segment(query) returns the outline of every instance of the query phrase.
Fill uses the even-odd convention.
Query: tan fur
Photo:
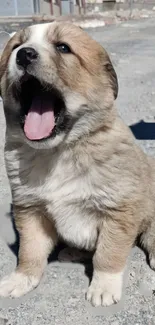
[[[56,245],[57,241],[57,234],[54,226],[51,221],[48,220],[40,210],[28,208],[29,209],[22,209],[15,206],[14,211],[16,226],[20,236],[20,242],[19,257],[20,263],[17,268],[18,272],[26,273],[27,275],[31,275],[41,277],[42,273],[47,262],[47,257]]]
[[[0,295],[18,296],[25,293],[38,284],[49,254],[57,241],[57,234],[74,247],[95,251],[93,260],[94,266],[94,276],[86,297],[95,305],[109,305],[116,302],[121,298],[122,286],[122,277],[127,257],[137,237],[141,234],[141,242],[149,252],[151,266],[155,267],[155,162],[144,154],[136,145],[131,133],[118,116],[114,104],[118,89],[117,78],[111,62],[105,50],[83,31],[74,25],[58,23],[30,27],[25,33],[26,39],[20,34],[16,35],[7,45],[1,59],[1,88],[7,124],[5,156],[8,175],[10,181],[15,209],[16,223],[20,236],[19,264],[16,273],[12,277],[2,281],[0,288]],[[68,114],[76,120],[71,129],[41,143],[33,143],[26,139],[17,121],[14,117],[19,108],[19,104],[13,95],[12,88],[13,82],[18,81],[20,72],[15,65],[15,58],[18,48],[11,53],[11,49],[14,43],[18,41],[20,35],[20,46],[33,46],[40,54],[40,63],[28,69],[30,74],[55,86],[64,96]],[[72,54],[68,55],[56,53],[53,45],[58,42],[66,43],[72,48]],[[24,290],[20,291],[23,275],[32,278],[26,288],[26,278]]]
[[[21,44],[25,41],[28,33],[27,33],[24,31],[19,31],[21,32],[17,32],[14,37],[10,37],[10,39],[6,46],[5,50],[4,48],[5,53],[6,54],[1,57],[0,58],[1,67],[0,72],[0,79],[1,79],[6,69],[10,55],[11,52],[13,48]]]

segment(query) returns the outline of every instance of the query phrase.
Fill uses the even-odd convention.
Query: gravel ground
[[[47,268],[41,284],[34,292],[23,298],[18,300],[0,299],[0,325],[10,324],[13,325],[72,325],[88,325],[155,325],[155,299],[151,291],[155,288],[155,276],[154,272],[150,270],[146,262],[145,255],[138,248],[133,250],[127,270],[128,278],[125,276],[126,289],[121,303],[116,306],[108,308],[92,308],[85,302],[84,297],[86,289],[88,285],[88,279],[85,273],[85,266],[76,264],[63,264],[56,262],[50,263]],[[147,20],[127,22],[116,25],[94,29],[89,29],[88,32],[107,49],[115,66],[118,75],[120,91],[117,106],[120,114],[124,120],[129,126],[143,120],[142,128],[136,127],[138,142],[147,153],[155,156],[155,134],[153,124],[155,117],[155,38],[154,34],[155,28],[155,19],[145,19]],[[0,143],[0,201],[1,205],[0,252],[0,277],[10,272],[14,268],[16,261],[16,257],[13,252],[17,246],[14,245],[15,237],[9,213],[11,198],[4,165],[3,153],[5,126],[2,105],[0,102],[0,128],[1,132]]]

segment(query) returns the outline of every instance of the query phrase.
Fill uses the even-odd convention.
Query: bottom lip
[[[20,114],[20,122],[25,135],[28,140],[33,141],[43,141],[50,138],[55,136],[59,133],[67,128],[68,124],[68,118],[66,114],[66,109],[64,100],[61,92],[51,85],[45,82],[41,82],[36,78],[30,76],[30,77],[25,80],[21,80],[21,84],[20,89],[16,90],[17,97],[20,102],[21,109]]]

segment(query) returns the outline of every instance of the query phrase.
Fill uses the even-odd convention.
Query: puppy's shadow
[[[155,122],[145,122],[142,120],[141,120],[137,123],[129,126],[132,132],[136,139],[141,140],[155,140]]]
[[[7,217],[10,217],[11,219],[12,227],[15,234],[15,242],[12,244],[8,244],[8,245],[10,249],[17,258],[17,264],[18,262],[19,241],[19,235],[17,230],[15,224],[13,213],[13,206],[11,203],[9,213],[7,213]],[[61,242],[60,242],[58,246],[55,248],[54,252],[51,253],[48,259],[48,263],[52,263],[53,262],[58,261],[58,256],[61,250],[62,250],[68,246],[65,243]],[[91,258],[89,259],[87,259],[80,262],[78,263],[84,265],[85,270],[85,274],[88,278],[90,282],[92,278],[93,269],[92,260]],[[74,262],[69,262],[72,263]]]
[[[10,210],[8,214],[6,215],[11,218],[12,227],[15,234],[15,242],[12,244],[8,244],[8,245],[10,249],[14,254],[17,258],[18,257],[19,245],[19,238],[18,231],[16,229],[14,220],[13,211],[13,206],[14,205],[10,204]]]

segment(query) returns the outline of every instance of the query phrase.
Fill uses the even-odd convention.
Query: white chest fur
[[[88,178],[87,173],[83,172],[84,173],[79,172],[71,158],[71,156],[61,155],[61,159],[56,155],[51,156],[45,152],[39,155],[31,150],[25,152],[24,146],[23,149],[17,150],[6,151],[7,168],[13,194],[14,203],[26,205],[42,203],[43,202],[47,210],[49,215],[55,222],[58,232],[64,240],[80,248],[90,249],[91,250],[95,248],[97,237],[97,227],[98,227],[95,210],[91,208],[90,198],[92,194],[92,190]]]

